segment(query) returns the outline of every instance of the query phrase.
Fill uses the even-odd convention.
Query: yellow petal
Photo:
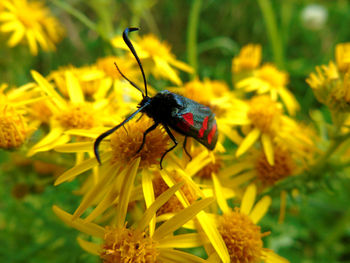
[[[257,189],[255,184],[250,184],[246,189],[242,199],[240,208],[240,212],[244,214],[249,215],[252,208],[254,204],[256,196]]]
[[[216,175],[213,172],[212,177],[213,183],[215,195],[217,202],[220,208],[223,212],[224,213],[228,213],[230,210],[230,208],[228,207],[226,199],[223,194],[223,190],[219,181]]]
[[[146,205],[147,210],[152,204],[154,202],[155,198],[152,180],[152,174],[150,173],[148,173],[143,170],[142,173],[142,187],[144,198]],[[153,218],[150,220],[149,225],[149,235],[152,237],[155,229],[155,216],[156,214],[154,212]],[[142,228],[141,228],[142,230],[144,229]]]
[[[175,59],[169,59],[169,63],[179,69],[185,71],[189,73],[194,73],[194,69],[190,66],[185,63]]]
[[[129,202],[130,197],[134,184],[135,179],[139,166],[139,164],[141,159],[139,156],[138,158],[132,161],[128,166],[129,166],[125,176],[124,177],[123,186],[121,190],[119,201],[116,211],[117,216],[116,227],[121,228],[123,227],[125,223],[125,219]]]
[[[242,155],[244,153],[256,142],[259,137],[261,133],[259,129],[255,128],[247,135],[238,148],[236,152],[236,157],[238,157]]]
[[[17,30],[13,33],[8,41],[8,45],[11,47],[12,47],[18,44],[22,39],[24,37],[25,31],[23,28],[17,28]]]
[[[92,205],[97,198],[107,191],[109,191],[113,186],[112,181],[113,183],[114,178],[118,175],[119,168],[117,165],[113,165],[109,167],[108,172],[105,173],[96,185],[94,185],[84,197],[79,206],[76,210],[73,215],[73,220],[74,220],[79,217],[85,212],[88,207]]]
[[[157,248],[184,248],[199,247],[203,245],[203,241],[198,233],[191,233],[189,234],[184,234],[167,237],[164,238],[158,241],[159,242],[157,246]]]
[[[137,222],[137,228],[139,231],[143,231],[150,222],[156,213],[158,209],[168,201],[174,194],[177,191],[183,186],[183,182],[182,182],[175,185],[168,189],[160,195],[157,198],[146,210],[144,214],[141,219]],[[153,234],[149,236],[153,236]]]
[[[56,146],[54,149],[55,151],[60,152],[70,153],[71,152],[75,153],[78,152],[88,152],[93,150],[93,145],[94,143],[90,141],[91,142],[82,142],[65,144]]]
[[[72,220],[72,215],[66,212],[60,208],[54,205],[52,208],[54,213],[63,221],[68,225],[82,232],[96,237],[103,238],[104,236],[104,228],[96,224],[92,223],[87,223],[83,220],[82,219]]]
[[[212,198],[206,198],[192,204],[192,205],[186,208],[179,212],[167,221],[163,223],[160,227],[157,228],[153,236],[154,241],[155,240],[159,240],[181,227],[182,225],[191,219],[195,216],[202,210],[212,203],[215,200]]]
[[[23,27],[20,23],[17,22],[19,21],[13,21],[5,23],[2,26],[1,24],[0,31],[5,32],[16,31],[18,28]]]
[[[61,136],[63,131],[62,127],[54,127],[56,128],[52,128],[48,134],[28,151],[27,156],[31,156],[35,154],[37,152],[36,149],[52,143],[56,140]]]
[[[72,103],[79,104],[84,102],[84,96],[78,80],[73,74],[71,71],[66,71],[65,73],[66,81],[66,85],[70,99]]]
[[[182,82],[175,70],[171,68],[167,61],[162,58],[158,57],[159,56],[154,56],[153,58],[155,62],[156,66],[156,69],[160,75],[161,75],[168,78],[168,79],[174,83],[179,86],[182,85]]]
[[[262,252],[262,258],[265,263],[288,263],[290,262],[286,259],[278,255],[271,250],[267,249],[263,249]]]
[[[56,186],[64,182],[72,179],[78,175],[98,165],[96,158],[91,158],[74,167],[65,172],[60,176],[57,179],[54,184]],[[103,163],[107,161],[107,160],[111,158],[111,152],[108,152],[101,154],[101,162]]]
[[[40,74],[36,71],[35,70],[31,70],[31,74],[34,80],[38,83],[40,88],[54,101],[57,106],[58,106],[59,110],[56,109],[57,112],[62,111],[62,110],[67,108],[67,106],[66,102],[62,98],[55,90],[49,82]]]
[[[182,263],[208,263],[207,261],[201,258],[196,256],[189,253],[178,250],[170,249],[161,249],[160,252],[159,256],[157,256],[157,260],[158,259],[162,262]]]
[[[38,47],[36,42],[35,37],[32,31],[27,31],[26,34],[26,36],[28,43],[31,54],[35,56],[38,54]]]
[[[298,102],[293,95],[289,90],[283,87],[279,91],[279,93],[286,107],[288,112],[291,116],[295,116],[296,111],[300,109],[300,106]]]
[[[197,218],[204,232],[210,241],[215,250],[219,256],[222,262],[227,263],[231,262],[230,261],[230,257],[226,246],[225,243],[214,222],[204,211],[202,211],[198,213]]]
[[[270,206],[272,201],[270,196],[264,196],[254,207],[249,216],[252,219],[253,223],[257,224],[260,220],[260,219],[264,217],[264,216],[267,212],[269,207]]]
[[[264,152],[268,162],[272,167],[274,164],[274,152],[273,145],[271,137],[267,134],[262,134],[261,140],[262,142]]]
[[[82,248],[89,253],[95,255],[100,255],[101,247],[101,246],[102,245],[91,242],[85,240],[78,237],[77,240],[81,248]]]

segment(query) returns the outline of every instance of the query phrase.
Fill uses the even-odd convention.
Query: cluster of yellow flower
[[[10,90],[5,83],[0,86],[0,147],[4,149],[17,148],[26,143],[35,131],[41,131],[42,138],[30,146],[27,157],[53,150],[58,156],[74,156],[74,166],[56,178],[55,186],[72,180],[78,176],[82,180],[81,189],[75,192],[82,195],[82,201],[72,215],[54,205],[53,210],[64,222],[84,233],[94,237],[94,243],[79,237],[78,242],[88,252],[98,255],[107,262],[288,262],[263,246],[262,238],[270,233],[263,233],[257,223],[266,214],[271,203],[271,197],[265,195],[256,203],[256,197],[287,177],[298,175],[313,165],[320,152],[316,147],[317,133],[312,128],[296,121],[294,117],[300,106],[288,88],[288,73],[279,70],[272,64],[261,64],[261,47],[257,45],[246,45],[232,61],[233,84],[236,89],[231,90],[225,82],[206,79],[202,81],[197,78],[184,84],[180,79],[178,70],[193,73],[192,68],[175,58],[167,44],[161,42],[150,34],[135,40],[135,48],[145,68],[146,75],[165,79],[176,85],[171,90],[211,108],[216,115],[220,136],[215,152],[210,152],[193,140],[188,141],[190,159],[180,147],[166,156],[164,169],[159,169],[159,159],[169,146],[169,139],[164,129],[159,126],[148,135],[144,147],[137,153],[142,141],[144,131],[152,125],[152,120],[145,116],[139,119],[132,120],[101,143],[101,166],[95,159],[93,149],[94,139],[107,129],[121,122],[126,115],[134,109],[140,99],[140,93],[121,77],[113,67],[113,62],[117,62],[122,72],[136,83],[142,83],[137,65],[129,52],[121,56],[101,58],[93,65],[82,67],[66,66],[43,76],[35,70],[31,72],[34,82]],[[0,4],[1,32],[14,32],[9,41],[9,46],[15,46],[25,37],[33,54],[38,52],[37,41],[44,50],[51,50],[62,34],[63,30],[51,32],[47,23],[57,24],[45,8],[36,8],[36,2],[28,3],[24,0],[6,0]],[[317,75],[312,73],[307,81],[320,101],[336,112],[348,111],[350,98],[349,85],[350,45],[337,45],[335,62],[317,69]],[[202,247],[207,260],[184,251],[183,249]],[[281,220],[284,216],[286,192],[281,190]],[[127,48],[118,36],[111,43],[116,48]],[[39,20],[31,19],[29,25],[22,13],[31,12]],[[18,3],[27,10],[15,8]],[[234,207],[228,205],[228,200],[233,201]],[[152,88],[148,91],[154,95],[156,91]],[[344,116],[342,125],[348,120]],[[228,146],[234,143],[237,147]]]

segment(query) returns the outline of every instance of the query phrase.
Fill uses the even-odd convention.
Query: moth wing
[[[218,133],[216,120],[214,115],[210,108],[182,96],[176,95],[178,102],[182,107],[172,112],[172,117],[170,123],[169,122],[170,127],[184,135],[192,137],[209,149],[212,150],[214,149],[217,142],[218,137]]]

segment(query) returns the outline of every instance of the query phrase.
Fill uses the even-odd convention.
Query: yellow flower
[[[7,44],[11,47],[15,46],[23,40],[28,44],[31,54],[36,56],[38,53],[38,43],[44,51],[50,51],[55,50],[55,44],[60,41],[64,33],[64,31],[60,24],[55,18],[51,16],[49,9],[44,6],[42,2],[38,1],[16,0],[4,0],[3,3],[4,9],[0,14],[0,23],[1,21],[0,31],[7,33],[12,31],[12,34]]]
[[[200,234],[196,233],[174,235],[174,231],[193,218],[212,202],[213,198],[206,198],[195,202],[176,214],[160,226],[155,224],[156,211],[176,193],[181,187],[183,183],[179,183],[168,189],[149,204],[146,202],[147,208],[139,220],[127,227],[126,216],[129,202],[132,197],[133,186],[140,160],[139,157],[130,164],[127,172],[121,177],[121,184],[117,184],[113,187],[119,188],[119,201],[115,208],[116,214],[117,215],[114,219],[113,226],[109,225],[102,227],[92,222],[75,217],[55,206],[53,208],[54,211],[64,222],[86,234],[91,235],[102,240],[102,245],[87,241],[79,238],[78,240],[82,248],[95,255],[99,255],[104,262],[173,262],[174,258],[181,262],[206,262],[204,259],[173,248],[188,248],[202,246],[203,244]],[[145,178],[143,181],[149,181],[144,185],[149,185],[153,183]],[[147,188],[143,192],[148,193]]]
[[[108,121],[103,118],[107,118],[107,116],[101,115],[101,110],[107,107],[107,100],[102,100],[94,102],[86,102],[78,81],[70,71],[65,71],[65,79],[70,101],[66,101],[54,88],[47,79],[42,76],[36,71],[31,71],[32,75],[42,93],[46,94],[50,98],[49,103],[52,114],[50,120],[50,130],[48,134],[28,151],[28,156],[31,156],[38,152],[48,151],[59,145],[66,143],[74,136],[65,132],[69,130],[86,130],[100,126],[104,123],[108,123]],[[81,136],[85,136],[84,132]]]
[[[340,72],[344,73],[349,71],[350,61],[350,43],[343,43],[336,45],[335,52],[335,57],[337,66]]]
[[[28,125],[28,120],[26,116],[28,111],[27,109],[27,105],[35,102],[43,98],[31,98],[33,94],[32,89],[33,85],[29,84],[23,86],[18,88],[14,88],[5,92],[7,88],[7,84],[1,84],[0,87],[0,148],[7,149],[16,148],[20,147],[31,134],[35,129],[36,126],[33,124]]]
[[[254,91],[258,94],[270,93],[272,99],[276,101],[279,95],[284,103],[288,111],[291,115],[295,115],[296,111],[299,109],[299,105],[293,95],[286,87],[288,83],[288,77],[287,73],[278,70],[274,65],[270,64],[263,64],[260,68],[255,70],[252,76],[245,78],[241,80],[236,84],[236,88],[240,89],[244,89],[246,92],[250,92]]]
[[[261,61],[262,52],[261,49],[261,45],[257,44],[249,44],[247,45],[242,47],[237,57],[233,58],[232,63],[232,71],[234,74],[239,73],[246,71],[251,71],[255,69],[260,65]]]
[[[262,237],[269,235],[269,232],[262,233],[260,228],[257,224],[266,213],[271,203],[271,198],[268,196],[264,196],[259,202],[254,205],[257,191],[256,187],[253,183],[247,187],[243,196],[240,207],[235,207],[233,211],[226,203],[226,198],[222,193],[222,188],[217,178],[213,176],[216,197],[218,205],[223,212],[223,216],[216,216],[216,223],[228,249],[231,260],[230,262],[240,263],[246,262],[257,263],[262,261],[269,263],[288,262],[287,260],[279,256],[269,249],[263,247]],[[216,254],[212,254],[208,258],[216,258]]]
[[[186,64],[176,59],[176,58],[171,52],[170,46],[164,42],[160,42],[155,36],[151,35],[144,35],[146,36],[140,37],[138,41],[132,42],[138,55],[141,60],[144,60],[144,64],[145,70],[150,72],[157,78],[163,77],[169,80],[178,85],[182,85],[182,82],[178,75],[177,71],[173,67],[190,73],[194,72],[192,68]],[[128,49],[124,42],[122,38],[118,36],[112,40],[112,45],[117,48]]]

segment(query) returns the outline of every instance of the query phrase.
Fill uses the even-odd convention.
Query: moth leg
[[[187,150],[186,146],[187,142],[188,135],[187,137],[186,135],[183,143],[183,147],[185,152],[190,159],[190,161],[192,161],[192,157]]]
[[[136,122],[140,121],[144,114],[142,113],[138,119],[137,118]]]
[[[174,145],[166,151],[165,151],[160,160],[160,168],[163,169],[162,164],[162,162],[166,154],[171,151],[176,147],[178,143],[176,139],[167,126],[163,124],[163,126],[169,136],[174,143]]]
[[[142,143],[136,153],[139,153],[143,147],[145,143],[146,137],[147,134],[152,131],[157,127],[159,123],[157,122],[155,123],[144,132],[143,137]]]

